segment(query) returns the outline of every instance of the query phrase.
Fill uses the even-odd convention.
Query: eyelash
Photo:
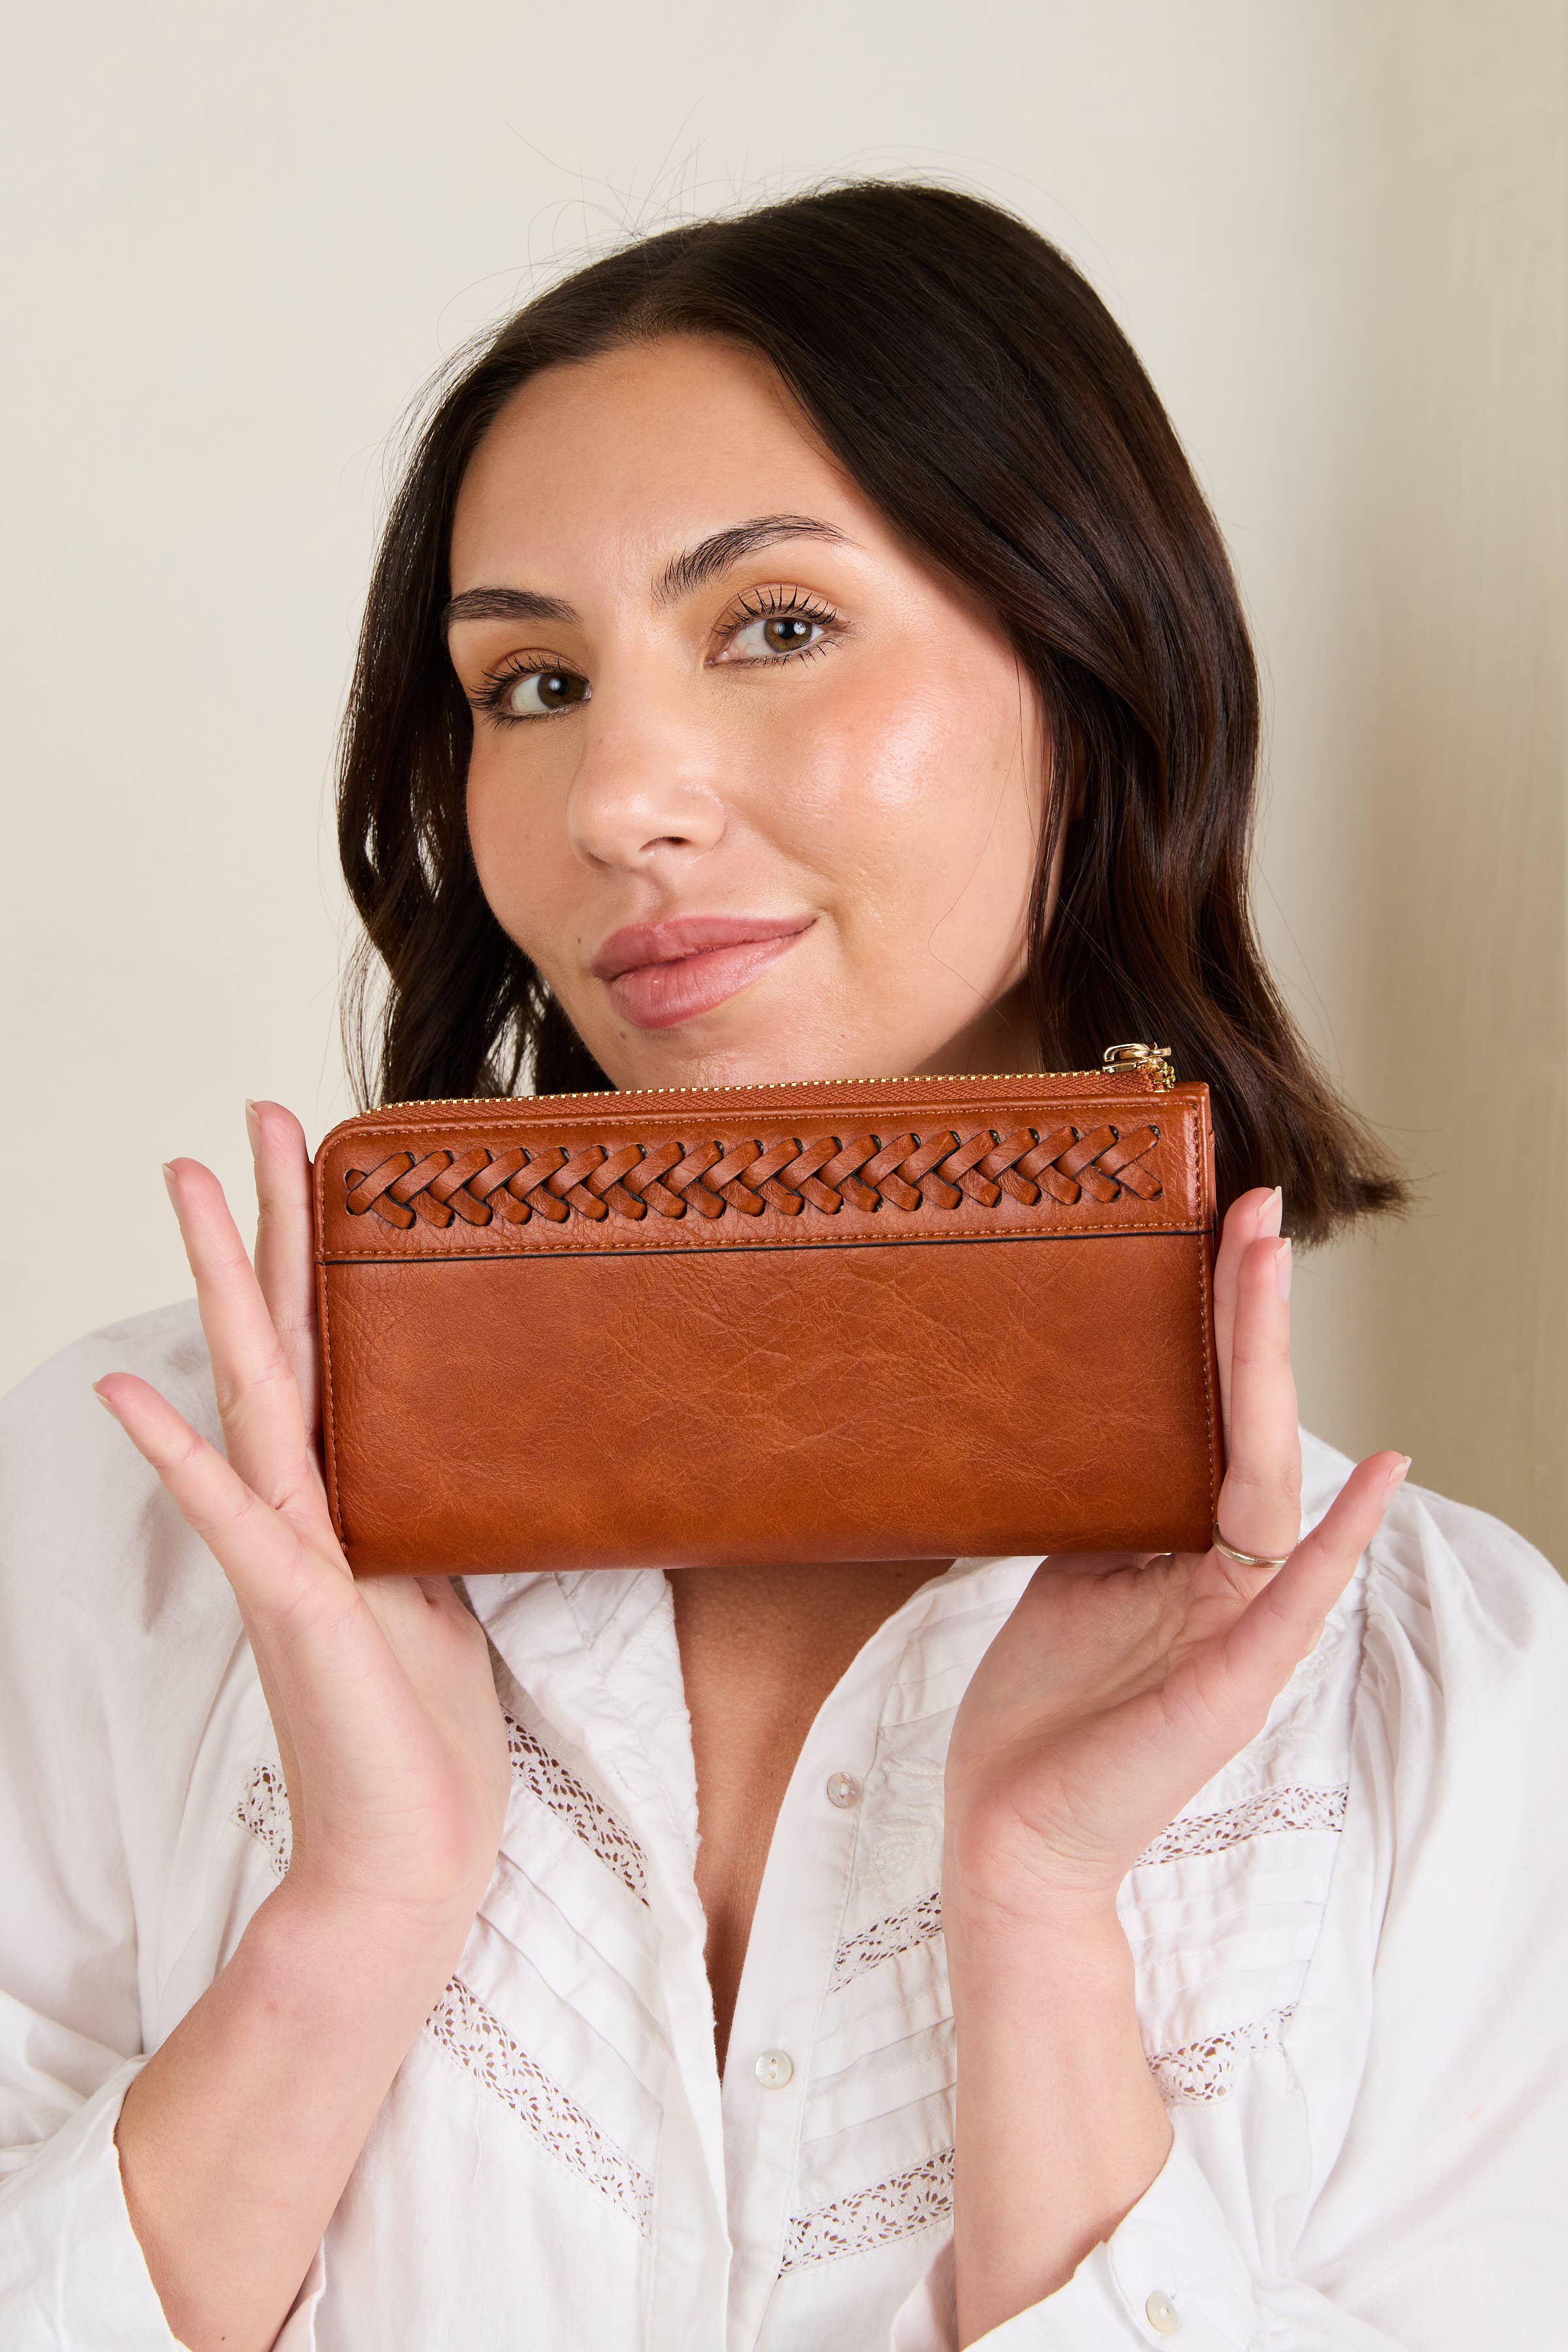
[[[507,696],[520,678],[542,675],[577,675],[563,664],[521,656],[506,663],[496,670],[484,672],[481,687],[469,697],[472,707],[500,726],[531,724],[536,717],[564,715],[552,713],[525,714],[507,711],[503,707]]]
[[[835,609],[804,591],[764,589],[745,592],[716,630],[721,648],[727,646],[748,626],[757,622],[793,616],[814,623],[826,632],[837,631],[840,617]],[[523,656],[485,673],[479,688],[469,698],[473,707],[500,726],[531,724],[537,717],[566,715],[560,713],[521,714],[504,709],[507,696],[520,678],[542,675],[577,675],[563,665]],[[735,667],[775,667],[814,657],[828,651],[837,639],[827,634],[808,646],[748,657]]]
[[[827,631],[836,631],[840,618],[835,609],[800,589],[775,590],[771,588],[745,592],[718,630],[721,645],[727,646],[747,626],[758,621],[794,617],[812,622]],[[837,640],[830,634],[808,646],[749,658],[745,666],[774,666],[816,656],[827,651]]]

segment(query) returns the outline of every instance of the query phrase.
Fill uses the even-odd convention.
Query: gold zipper
[[[1174,1070],[1168,1047],[1130,1042],[1106,1049],[1100,1067],[1089,1069],[996,1073],[939,1074],[929,1077],[864,1077],[833,1080],[800,1080],[760,1082],[755,1087],[699,1086],[559,1093],[524,1097],[425,1098],[380,1104],[369,1114],[434,1108],[470,1108],[508,1103],[546,1104],[569,1100],[605,1101],[622,1091],[656,1097],[662,1096],[793,1090],[805,1086],[848,1087],[938,1083],[1006,1084],[1021,1079],[1057,1078],[1094,1078],[1111,1081],[1126,1076],[1152,1076],[1157,1090],[1165,1091],[1176,1083]]]

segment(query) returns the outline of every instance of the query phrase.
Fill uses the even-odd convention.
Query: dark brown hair
[[[525,1075],[541,1092],[609,1086],[533,967],[497,923],[479,887],[466,831],[465,781],[471,717],[442,642],[452,515],[464,469],[503,403],[537,370],[672,332],[725,338],[770,362],[837,460],[907,541],[982,598],[1038,686],[1056,782],[1031,906],[1027,985],[1046,1067],[1089,1066],[1109,1044],[1141,1038],[1170,1045],[1178,1071],[1212,1087],[1222,1200],[1262,1181],[1284,1185],[1289,1230],[1314,1241],[1353,1216],[1401,1205],[1404,1187],[1307,1051],[1264,966],[1248,912],[1247,877],[1260,730],[1257,670],[1222,541],[1157,395],[1125,338],[1079,271],[1032,228],[989,203],[934,186],[854,183],[654,236],[580,269],[535,299],[447,375],[407,464],[374,571],[342,743],[338,827],[344,874],[366,935],[345,1001],[346,1030],[362,1100],[510,1094]],[[1047,928],[1044,881],[1065,827],[1060,899]],[[379,957],[387,993],[373,1018],[365,988]]]

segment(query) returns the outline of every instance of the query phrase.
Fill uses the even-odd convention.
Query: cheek
[[[569,778],[552,774],[548,761],[531,760],[526,774],[504,738],[500,744],[476,742],[467,778],[466,810],[470,844],[480,889],[497,921],[557,993],[565,995],[584,940],[605,925],[595,926],[583,902],[583,872],[573,857],[563,814]]]
[[[886,928],[950,908],[957,890],[980,883],[987,900],[1026,897],[1037,823],[1038,753],[1011,659],[987,647],[976,661],[954,663],[951,655],[876,667],[845,664],[846,676],[814,706],[810,740],[802,743],[794,790],[780,802],[774,838],[786,824],[795,847],[830,881],[847,887],[840,919]]]
[[[506,746],[477,739],[467,772],[466,811],[469,839],[481,889],[502,927],[530,953],[547,922],[549,907],[560,901],[559,848],[564,848],[564,833],[547,778],[518,775],[518,762],[504,756]]]

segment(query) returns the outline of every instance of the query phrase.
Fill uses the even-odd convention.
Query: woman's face
[[[1030,1067],[1037,1058],[1021,998],[1025,919],[1043,799],[1042,730],[1033,688],[987,616],[911,553],[820,446],[763,362],[716,341],[671,338],[542,373],[513,397],[477,452],[461,488],[452,541],[451,659],[475,712],[467,810],[479,881],[501,925],[539,969],[599,1065],[621,1088]]]

